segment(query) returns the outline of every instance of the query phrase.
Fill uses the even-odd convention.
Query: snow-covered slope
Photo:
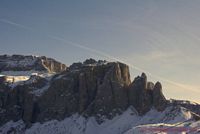
[[[200,121],[196,122],[193,120],[191,112],[184,108],[180,107],[168,107],[164,112],[159,112],[153,109],[147,113],[143,116],[138,116],[133,107],[131,107],[121,115],[117,116],[111,120],[105,120],[102,124],[98,124],[93,117],[87,118],[87,119],[80,115],[76,114],[61,121],[54,120],[46,122],[42,124],[38,123],[33,124],[31,128],[25,130],[25,125],[22,120],[15,122],[11,121],[7,123],[0,128],[0,133],[4,134],[14,131],[18,134],[22,133],[29,134],[95,134],[130,134],[151,133],[150,130],[153,131],[152,133],[161,128],[169,129],[181,127],[184,131],[186,127],[198,131],[197,129],[200,125]]]
[[[128,131],[123,134],[199,134],[200,132],[200,121],[195,122],[189,121],[185,122],[181,122],[173,124],[167,124],[163,123],[153,124],[141,125],[134,127]]]

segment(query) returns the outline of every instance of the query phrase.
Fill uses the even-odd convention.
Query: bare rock
[[[76,113],[78,113],[86,117],[94,116],[99,123],[103,122],[105,118],[107,119],[111,119],[124,111],[130,106],[134,106],[140,115],[143,115],[150,110],[153,106],[161,112],[166,106],[166,100],[162,92],[162,87],[160,83],[153,84],[152,82],[148,82],[146,74],[142,72],[142,75],[135,78],[133,82],[131,82],[130,77],[129,67],[123,63],[115,62],[98,61],[91,59],[86,60],[84,63],[75,63],[65,70],[66,66],[52,59],[44,57],[24,56],[19,55],[11,56],[3,55],[5,56],[0,56],[0,66],[2,70],[33,70],[31,69],[40,70],[48,70],[48,72],[59,72],[50,80],[48,80],[39,76],[33,76],[28,80],[12,89],[4,83],[4,78],[0,79],[1,83],[0,84],[0,108],[5,110],[7,112],[0,112],[0,122],[6,123],[4,122],[14,119],[16,120],[23,119],[29,127],[33,122],[43,122],[54,119],[61,120]],[[28,59],[32,61],[35,60],[34,65],[26,64],[21,64]],[[39,95],[35,94],[36,91],[44,89],[46,88],[44,93]],[[17,63],[15,67],[6,61]],[[15,109],[11,108],[15,107]]]
[[[135,78],[131,85],[130,84],[129,91],[129,105],[130,105],[134,106],[140,115],[142,115],[149,111],[151,109],[152,105],[152,99],[151,90],[148,89],[147,82],[147,78],[145,73],[142,73],[142,75]]]
[[[160,82],[157,82],[155,85],[154,89],[153,90],[153,106],[159,111],[161,111],[165,109],[167,102],[167,101],[162,92],[162,86]]]

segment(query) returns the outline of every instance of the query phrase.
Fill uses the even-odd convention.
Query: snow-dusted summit
[[[7,55],[0,55],[0,74],[1,72],[10,71],[38,71],[55,72],[60,72],[66,70],[66,65],[59,62],[51,58],[48,58],[44,56],[38,57],[40,56],[35,56],[29,55],[31,56],[17,55],[11,55],[13,56]]]

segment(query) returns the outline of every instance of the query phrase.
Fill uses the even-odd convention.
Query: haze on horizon
[[[26,1],[13,1],[1,0],[0,5],[0,54],[24,54],[43,55],[54,58],[68,65],[78,61],[82,61],[88,58],[103,59],[110,61],[115,60],[123,61],[131,66],[130,68],[132,79],[143,72],[147,74],[149,81],[159,81],[162,83],[165,96],[169,98],[192,100],[200,103],[200,59],[200,55],[199,51],[200,47],[200,0],[195,0],[191,1],[185,0],[161,1],[151,0],[134,0],[130,1],[110,0],[94,1],[90,0],[80,1],[74,1],[70,0],[64,1],[42,0]]]

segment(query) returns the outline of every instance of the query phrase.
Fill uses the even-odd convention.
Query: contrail
[[[125,61],[113,56],[103,52],[86,46],[81,44],[72,42],[62,38],[51,35],[43,34],[46,36],[52,39],[65,43],[65,44],[80,48],[91,52],[107,58],[113,60],[127,64],[129,67],[138,71],[144,72],[148,74],[150,76],[154,78],[159,79],[163,81],[176,86],[182,88],[186,90],[193,91],[199,93],[200,93],[200,91],[196,89],[190,88],[186,88],[184,85],[177,82],[172,81],[156,75],[154,75],[148,71],[141,68],[133,65]],[[37,32],[37,31],[30,27],[20,24],[4,19],[0,19],[0,23],[1,22],[15,26],[21,28],[32,31]]]
[[[13,22],[5,19],[0,19],[0,22],[6,23],[14,26],[28,30],[32,30],[30,31],[34,30],[34,29],[24,25]]]

